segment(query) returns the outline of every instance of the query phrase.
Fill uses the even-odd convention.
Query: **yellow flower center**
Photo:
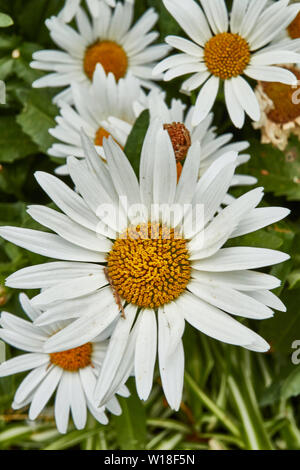
[[[102,127],[100,127],[97,131],[94,140],[94,144],[98,146],[102,146],[103,144],[103,140],[104,138],[108,138],[111,134],[108,132]]]
[[[251,56],[249,46],[246,40],[241,37],[240,35],[226,32],[218,34],[210,39],[205,45],[204,54],[204,60],[209,71],[214,75],[224,80],[241,75],[249,63]]]
[[[295,19],[292,22],[288,27],[287,29],[288,35],[289,35],[291,39],[295,39],[300,38],[300,12],[299,12]]]
[[[291,86],[275,82],[262,82],[263,90],[268,97],[272,100],[274,107],[268,114],[268,118],[272,121],[278,124],[284,124],[293,121],[300,116],[300,104],[293,104],[293,96],[300,88],[300,86],[296,88]],[[300,80],[300,73],[297,69],[293,68],[287,68],[295,74],[298,80]]]
[[[50,354],[50,362],[55,365],[67,371],[74,372],[91,365],[92,345],[91,343],[87,343],[83,345],[69,350],[53,353]]]
[[[128,59],[126,54],[124,50],[121,46],[116,43],[112,41],[98,41],[86,49],[84,60],[84,70],[89,79],[92,80],[93,76],[97,63],[100,63],[103,67],[106,73],[112,72],[114,75],[117,81],[121,78],[125,76],[128,66]]]
[[[115,242],[108,256],[108,273],[115,291],[129,303],[146,308],[157,308],[176,299],[185,289],[190,279],[191,271],[186,241],[177,234],[174,230],[155,222],[128,228]]]
[[[175,154],[176,160],[178,162],[184,160],[191,145],[191,140],[190,133],[183,123],[178,123],[174,122],[171,124],[164,124],[164,129],[167,130],[171,140]]]

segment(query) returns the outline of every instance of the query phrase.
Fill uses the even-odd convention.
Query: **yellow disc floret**
[[[84,70],[89,79],[92,80],[95,69],[97,64],[100,63],[103,67],[106,73],[112,72],[114,75],[117,81],[121,78],[125,76],[128,66],[128,59],[126,54],[123,48],[118,44],[112,41],[98,41],[86,49],[84,60]]]
[[[180,237],[174,230],[156,223],[150,223],[128,228],[115,242],[108,256],[108,274],[117,293],[129,303],[146,308],[157,308],[178,298],[185,289],[190,279],[191,271],[186,240]]]
[[[241,75],[249,63],[251,58],[249,45],[246,40],[242,38],[239,34],[227,33],[228,32],[218,34],[210,39],[205,45],[204,54],[204,58],[207,68],[212,74],[224,80]]]
[[[60,352],[52,353],[50,355],[50,362],[55,365],[67,371],[74,372],[91,365],[92,347],[92,343],[87,343],[83,345],[76,348]]]

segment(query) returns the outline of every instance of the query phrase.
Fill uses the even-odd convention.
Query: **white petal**
[[[87,416],[86,402],[81,383],[78,373],[70,373],[71,385],[72,389],[71,390],[71,398],[70,402],[72,415],[74,423],[76,428],[80,430],[84,428],[86,424]]]
[[[193,116],[192,125],[195,126],[205,119],[211,110],[213,106],[216,99],[219,88],[219,82],[220,82],[219,78],[215,76],[211,76],[211,77],[205,84],[201,89],[199,93],[196,101],[194,114]]]
[[[258,80],[274,82],[278,82],[290,85],[293,85],[297,84],[297,80],[294,74],[288,70],[278,67],[271,66],[267,66],[259,65],[261,66],[254,65],[250,65],[245,71],[244,73],[251,78]]]
[[[232,233],[231,238],[236,237],[244,235],[255,231],[281,220],[286,217],[290,214],[290,210],[283,208],[275,208],[270,207],[266,208],[261,208],[252,210],[239,224],[235,231]]]
[[[3,377],[32,369],[37,368],[49,362],[49,359],[47,355],[42,353],[31,353],[29,354],[25,354],[8,360],[4,362],[0,365],[0,377]]]
[[[2,227],[0,230],[0,235],[7,240],[33,252],[43,255],[47,257],[73,261],[104,262],[107,257],[103,254],[91,251],[81,248],[66,241],[57,235],[30,229],[25,229],[17,227]]]
[[[140,399],[145,400],[148,398],[152,388],[154,368],[156,359],[157,341],[157,328],[155,314],[153,310],[144,310],[138,315],[141,317],[136,341],[135,354],[135,378],[137,390]]]
[[[56,425],[60,433],[65,434],[68,428],[69,415],[70,411],[70,396],[71,392],[70,375],[67,373],[63,373],[56,392],[55,401],[55,417]]]
[[[235,93],[233,85],[231,80],[226,80],[224,84],[225,97],[226,105],[228,112],[233,123],[236,127],[241,128],[243,127],[245,120],[245,114],[243,109]]]
[[[95,215],[91,211],[79,195],[73,191],[64,183],[54,176],[43,172],[36,172],[35,177],[40,185],[57,206],[73,220],[83,226],[92,230],[96,228],[99,221]]]
[[[205,334],[225,343],[247,347],[256,341],[260,341],[266,352],[269,348],[267,343],[255,333],[238,322],[222,311],[204,302],[190,294],[183,294],[178,300],[177,302],[180,308],[181,308],[186,320],[193,326]]]
[[[164,5],[180,25],[187,35],[197,43],[203,46],[211,37],[211,33],[206,19],[200,7],[192,0],[185,0],[184,3],[180,0],[163,0]]]
[[[260,117],[261,111],[260,113],[260,108],[256,97],[251,87],[243,78],[239,76],[232,79],[232,85],[236,96],[240,104],[245,111],[254,121],[258,121]]]
[[[95,291],[108,284],[108,282],[103,272],[96,275],[91,275],[88,277],[82,277],[74,280],[68,281],[63,282],[58,285],[53,286],[52,288],[46,289],[32,299],[33,305],[44,305],[44,306],[57,301],[66,300],[72,298],[77,298],[91,293]]]
[[[35,420],[40,413],[46,405],[56,388],[60,380],[64,370],[58,367],[54,367],[45,378],[34,394],[32,402],[30,407],[29,414],[29,419]]]
[[[205,12],[207,17],[208,17],[209,23],[212,29],[215,34],[227,32],[228,28],[228,14],[226,6],[224,0],[200,0]]]
[[[232,248],[226,248],[222,249],[215,255],[207,259],[193,264],[193,268],[197,269],[201,271],[205,270],[213,272],[224,271],[222,272],[233,271],[237,271],[247,269],[255,269],[281,263],[289,259],[289,255],[278,251],[259,248],[236,247]]]
[[[119,308],[115,302],[110,288],[102,288],[103,298],[103,304],[98,306],[98,310],[94,311],[91,311],[51,337],[45,344],[44,348],[46,352],[55,352],[70,349],[86,343],[92,340],[108,327],[115,319],[119,314]]]
[[[137,308],[131,305],[128,305],[125,310],[125,320],[122,316],[118,321],[118,322],[112,334],[102,367],[95,391],[95,398],[97,402],[101,402],[103,398],[109,391],[110,386],[115,376],[118,367],[121,361],[128,341],[129,335],[136,313]]]
[[[164,314],[160,308],[158,313],[159,329],[159,344],[158,348],[159,356],[159,366],[163,389],[167,400],[171,408],[177,411],[179,410],[182,398],[182,394],[184,373],[184,353],[181,340],[178,344],[172,355],[169,355],[170,348],[169,350],[170,341],[169,328],[165,314]]]
[[[233,289],[210,285],[208,282],[191,281],[188,286],[189,289],[194,295],[208,303],[230,314],[247,318],[260,319],[265,319],[273,317],[273,312],[269,308],[245,294],[237,291]]]

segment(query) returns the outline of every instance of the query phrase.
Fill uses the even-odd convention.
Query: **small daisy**
[[[26,371],[32,370],[21,383],[16,392],[12,406],[16,410],[24,407],[30,404],[29,418],[34,421],[40,414],[56,390],[54,411],[56,423],[59,432],[67,433],[70,411],[77,429],[84,429],[86,422],[88,409],[97,420],[104,425],[108,423],[104,407],[100,409],[94,401],[94,390],[99,373],[107,348],[107,342],[104,335],[76,348],[54,353],[45,353],[43,347],[45,343],[51,336],[65,327],[69,322],[59,322],[42,327],[36,326],[31,323],[39,317],[41,311],[33,306],[26,295],[20,294],[20,302],[24,311],[31,321],[27,321],[3,311],[0,320],[0,338],[13,346],[27,352],[5,362],[0,365],[0,378]],[[111,397],[105,406],[108,411],[118,415],[121,414],[121,409],[116,397]],[[128,396],[128,389],[124,386],[119,389],[119,395]]]
[[[275,37],[290,24],[300,10],[300,4],[288,5],[288,0],[281,0],[270,5],[264,0],[252,0],[246,1],[234,0],[231,14],[229,15],[224,0],[200,0],[201,6],[193,0],[163,0],[164,4],[190,38],[190,40],[175,36],[167,36],[166,42],[182,52],[164,60],[154,68],[153,75],[166,71],[165,81],[188,74],[194,74],[182,84],[182,90],[187,93],[200,88],[191,124],[196,125],[206,117],[214,105],[219,89],[220,83],[224,83],[225,99],[228,112],[233,123],[240,128],[244,126],[245,112],[256,122],[260,117],[260,108],[253,90],[243,75],[255,80],[274,81],[290,85],[296,83],[296,77],[291,71],[274,65],[280,63],[291,63],[300,62],[300,56],[294,52],[294,42],[290,40],[283,43],[269,45]]]
[[[64,22],[69,23],[73,19],[75,15],[78,10],[81,0],[66,0],[65,6],[60,12],[59,16]],[[86,0],[86,3],[89,10],[94,17],[99,17],[101,10],[101,3],[97,0]],[[103,0],[111,7],[115,7],[117,1],[113,0]],[[128,0],[132,3],[134,0]]]
[[[111,135],[123,149],[138,115],[135,103],[146,103],[146,96],[142,89],[138,80],[129,74],[117,83],[112,73],[106,74],[101,65],[97,64],[91,87],[84,87],[76,83],[71,84],[72,98],[75,109],[66,103],[61,102],[60,115],[56,117],[57,127],[48,131],[61,143],[55,143],[48,151],[49,155],[66,159],[67,156],[84,157],[84,152],[81,145],[80,130],[83,129],[88,136],[94,143],[98,154],[103,158],[105,157],[102,146],[103,138]],[[65,165],[57,169],[57,173],[67,174],[67,166]]]
[[[280,263],[289,258],[285,253],[262,248],[240,247],[223,248],[227,240],[259,229],[285,217],[290,211],[280,208],[257,208],[263,196],[262,188],[254,189],[220,211],[220,206],[230,186],[236,166],[237,153],[227,153],[214,162],[199,180],[199,142],[195,142],[189,149],[178,184],[174,150],[168,132],[164,129],[160,119],[151,124],[145,138],[141,155],[139,181],[120,146],[111,137],[103,142],[107,164],[100,159],[93,145],[86,136],[82,136],[86,159],[78,161],[72,156],[68,160],[69,173],[78,192],[73,191],[55,176],[39,172],[35,175],[37,180],[62,213],[44,206],[29,207],[28,212],[35,220],[57,234],[15,227],[0,227],[0,234],[6,239],[26,249],[62,261],[25,268],[7,278],[7,286],[18,288],[39,288],[43,291],[32,299],[33,304],[44,311],[34,322],[41,326],[60,320],[73,320],[70,325],[50,337],[44,344],[44,352],[57,352],[81,346],[92,340],[113,324],[112,336],[97,388],[97,399],[103,403],[115,389],[124,383],[134,368],[139,396],[146,400],[151,390],[157,347],[157,327],[158,331],[158,352],[162,382],[167,399],[174,409],[178,409],[182,390],[184,361],[181,339],[186,321],[205,334],[221,341],[256,351],[268,351],[268,343],[231,316],[236,316],[255,319],[265,319],[273,316],[273,309],[284,310],[282,303],[270,290],[279,286],[279,281],[274,277],[252,270]],[[168,216],[175,206],[173,217]]]
[[[296,87],[273,82],[259,82],[256,90],[256,94],[261,110],[261,118],[257,123],[253,123],[254,129],[261,129],[261,141],[265,144],[272,144],[282,151],[286,149],[290,135],[296,135],[300,141],[300,86]],[[300,84],[300,70],[294,67],[287,68],[295,74]]]
[[[170,108],[167,106],[164,95],[156,90],[152,90],[148,96],[147,103],[150,112],[151,120],[160,117],[164,124],[163,125],[168,132],[172,142],[177,164],[178,178],[182,171],[182,165],[186,157],[188,150],[193,143],[197,141],[200,143],[200,157],[199,177],[201,177],[213,162],[228,151],[242,152],[250,146],[247,141],[232,143],[233,134],[230,133],[217,136],[216,127],[212,126],[214,116],[211,112],[201,123],[194,127],[192,125],[192,118],[194,111],[194,106],[190,107],[186,113],[185,109],[186,107],[180,100],[172,99]],[[235,174],[231,183],[231,186],[256,184],[257,180],[251,176]],[[238,166],[249,161],[251,155],[245,154],[240,154],[237,159]],[[230,195],[226,195],[224,203],[228,203],[232,199]]]
[[[97,64],[101,63],[106,73],[112,72],[117,80],[124,77],[130,72],[140,80],[141,84],[147,88],[151,88],[153,84],[152,70],[157,61],[163,58],[171,48],[166,45],[150,45],[159,37],[156,31],[149,32],[159,17],[151,7],[131,28],[133,17],[133,4],[127,0],[123,4],[118,2],[115,9],[111,9],[108,5],[98,0],[101,10],[99,17],[92,16],[92,23],[82,8],[78,8],[76,15],[77,31],[57,17],[46,20],[46,24],[53,40],[63,51],[51,50],[45,50],[34,53],[31,65],[34,68],[53,72],[33,82],[33,87],[66,87],[63,91],[56,96],[55,102],[59,102],[60,98],[71,103],[71,95],[70,82],[75,81],[82,84],[90,84]]]

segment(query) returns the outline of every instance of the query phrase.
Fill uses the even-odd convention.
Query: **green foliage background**
[[[288,307],[287,313],[277,313],[273,319],[249,324],[272,344],[272,353],[261,355],[221,344],[187,327],[185,334],[186,377],[182,407],[178,413],[173,413],[165,403],[158,376],[150,398],[146,404],[141,403],[136,395],[133,382],[129,383],[133,395],[128,400],[121,400],[123,414],[119,417],[112,417],[108,426],[102,426],[89,417],[88,427],[83,431],[71,430],[66,436],[60,436],[55,427],[51,407],[34,424],[26,420],[26,411],[12,412],[10,405],[20,377],[0,379],[0,449],[162,449],[300,449],[299,421],[300,367],[291,363],[292,343],[300,337],[300,143],[293,137],[286,152],[281,152],[268,145],[260,145],[260,132],[254,131],[249,121],[241,132],[233,128],[227,116],[221,91],[215,106],[215,122],[220,132],[231,131],[238,140],[250,140],[252,157],[249,163],[243,166],[243,172],[258,177],[258,185],[265,187],[267,193],[263,204],[289,207],[292,211],[291,216],[284,222],[239,239],[235,243],[283,250],[291,254],[291,260],[271,271],[282,280],[282,286],[277,292]],[[45,19],[60,10],[63,4],[62,0],[0,0],[0,79],[6,82],[7,102],[0,107],[0,224],[34,228],[39,226],[26,215],[26,206],[33,203],[49,204],[49,200],[39,188],[33,175],[36,170],[53,171],[58,163],[45,154],[53,140],[47,130],[54,125],[54,118],[58,111],[50,100],[57,90],[33,90],[30,83],[42,74],[28,67],[33,51],[53,47],[44,23]],[[5,310],[23,316],[18,303],[18,292],[3,288],[5,277],[22,267],[42,262],[43,258],[0,240],[0,302]],[[164,8],[161,0],[137,0],[135,13],[137,18],[151,5],[159,11],[160,42],[169,34],[183,33]],[[138,119],[126,146],[126,153],[136,170],[139,163],[139,150],[147,124],[147,112]],[[169,96],[188,99],[178,94],[179,82],[174,81],[164,86]],[[15,355],[16,351],[7,347],[7,355]],[[235,189],[236,196],[241,194],[241,189]]]

